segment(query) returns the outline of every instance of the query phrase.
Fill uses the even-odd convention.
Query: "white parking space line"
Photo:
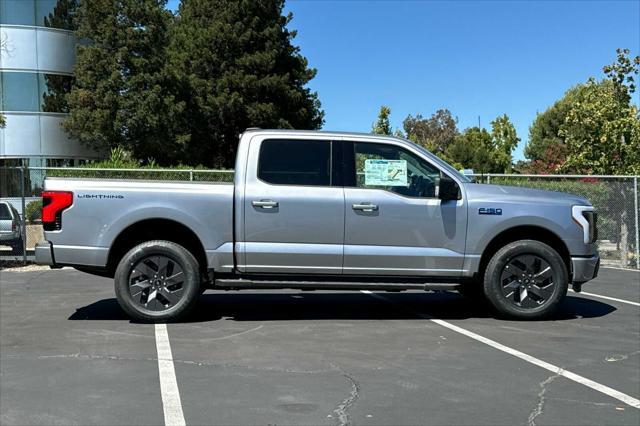
[[[412,313],[422,318],[426,319],[453,331],[463,335],[506,353],[521,359],[527,362],[540,367],[560,376],[581,384],[590,388],[620,401],[634,408],[640,409],[640,400],[628,395],[579,375],[571,372],[507,346],[450,323],[446,321],[430,317],[430,316],[411,310]],[[365,290],[361,290],[361,292],[368,295],[385,301],[391,303],[395,302],[381,295]]]
[[[155,324],[155,337],[157,349],[158,365],[165,426],[182,426],[186,425],[183,412],[175,371],[170,343],[166,324]]]
[[[615,298],[613,297],[596,294],[591,293],[583,292],[578,293],[572,290],[571,291],[577,294],[581,294],[587,296],[599,298],[627,304],[635,306],[640,306],[640,303],[621,299]]]

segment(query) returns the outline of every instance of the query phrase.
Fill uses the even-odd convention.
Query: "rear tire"
[[[533,240],[520,240],[508,244],[496,252],[487,266],[484,277],[484,291],[487,298],[499,313],[511,318],[529,320],[541,319],[549,316],[554,313],[566,295],[568,287],[568,274],[566,266],[561,256],[552,248],[546,244]]]
[[[167,241],[149,241],[136,246],[124,255],[117,267],[114,278],[115,284],[115,290],[118,302],[122,308],[132,319],[144,322],[166,322],[175,321],[186,316],[195,305],[200,294],[200,272],[198,262],[190,252],[178,244]]]

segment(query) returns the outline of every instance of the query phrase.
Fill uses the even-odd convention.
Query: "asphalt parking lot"
[[[190,321],[166,326],[132,323],[125,317],[114,298],[112,281],[68,269],[31,272],[0,272],[0,424],[161,424],[170,423],[240,425],[259,424],[370,425],[429,424],[625,424],[640,425],[640,409],[634,407],[640,397],[640,272],[602,269],[598,279],[584,286],[585,294],[570,293],[557,316],[547,321],[521,322],[498,319],[455,293],[271,292],[206,292]]]

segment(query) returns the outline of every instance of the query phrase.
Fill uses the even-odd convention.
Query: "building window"
[[[78,0],[0,0],[0,24],[13,25],[39,26],[71,30],[75,29],[73,18],[76,9],[78,5]]]
[[[66,95],[70,92],[73,81],[72,77],[64,75],[48,74],[39,74],[39,85],[40,111],[45,112],[54,112],[65,113],[70,111],[66,100]]]
[[[35,25],[35,1],[31,0],[0,0],[0,24],[25,25],[31,26]]]
[[[74,159],[47,159],[46,162],[46,167],[73,167],[74,163]]]
[[[36,24],[34,25],[54,28],[72,30],[76,29],[74,18],[75,12],[78,6],[78,0],[37,0],[36,7]]]
[[[69,111],[68,105],[66,101],[66,95],[70,92],[73,81],[72,77],[64,75],[31,73],[27,72],[1,72],[0,77],[0,109],[4,111],[17,111],[48,112],[65,113]]]
[[[2,72],[1,79],[2,111],[39,111],[38,73],[16,72]]]

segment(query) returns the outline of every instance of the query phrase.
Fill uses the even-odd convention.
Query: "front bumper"
[[[600,258],[597,253],[594,257],[572,257],[572,281],[575,283],[584,283],[597,277],[600,265]]]
[[[55,262],[54,260],[52,244],[47,241],[41,241],[36,244],[35,249],[35,255],[36,263],[43,265],[55,266]]]

